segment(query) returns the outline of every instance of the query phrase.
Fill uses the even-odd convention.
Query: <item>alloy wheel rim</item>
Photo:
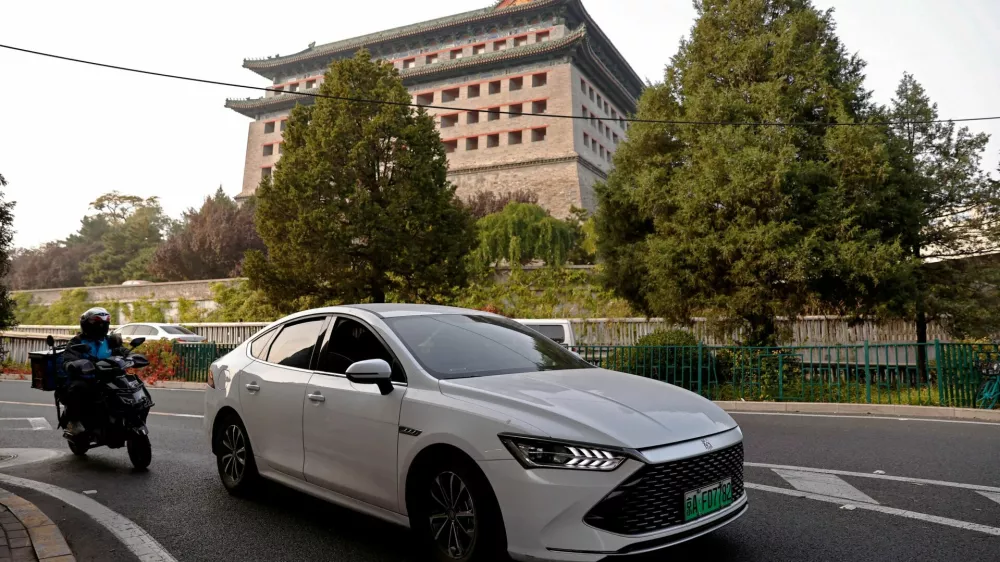
[[[442,472],[433,479],[430,486],[430,509],[429,522],[431,535],[438,548],[452,559],[460,559],[466,556],[474,546],[476,535],[476,519],[475,508],[471,493],[461,477],[452,472]]]
[[[220,459],[222,464],[223,474],[236,483],[240,482],[245,471],[246,457],[246,445],[244,436],[242,430],[235,424],[227,428],[223,435],[222,444],[224,452]]]

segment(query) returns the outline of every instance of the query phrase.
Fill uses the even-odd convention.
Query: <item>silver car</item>
[[[206,341],[207,337],[196,334],[181,325],[160,323],[130,323],[115,329],[114,333],[120,334],[126,343],[136,337],[144,337],[147,341],[158,340],[169,340],[181,343],[197,343]]]

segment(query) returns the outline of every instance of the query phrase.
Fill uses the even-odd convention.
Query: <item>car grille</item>
[[[594,527],[617,534],[632,535],[648,533],[684,523],[684,493],[728,478],[732,479],[734,501],[743,496],[743,447],[740,443],[734,446],[695,457],[660,464],[643,466],[589,511],[584,518],[585,522]]]

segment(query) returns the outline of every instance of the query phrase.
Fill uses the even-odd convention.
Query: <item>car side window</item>
[[[270,343],[278,332],[278,328],[275,328],[264,334],[253,341],[250,346],[250,352],[253,357],[260,360],[266,360],[267,351]]]
[[[123,336],[129,336],[133,335],[136,328],[136,326],[132,325],[126,325],[119,329],[118,333]]]
[[[273,363],[289,367],[304,369],[309,369],[312,354],[324,323],[325,318],[316,318],[293,324],[287,325],[279,332],[270,348],[267,361]]]
[[[135,327],[133,335],[140,336],[145,336],[154,335],[157,333],[154,327],[144,326],[139,325]]]
[[[392,381],[397,382],[405,382],[405,377],[401,366],[392,353],[388,350],[379,337],[375,335],[369,327],[353,319],[338,316],[331,332],[329,340],[319,360],[317,371],[338,374],[345,374],[348,367],[355,362],[372,359],[381,359],[387,362],[392,368]]]

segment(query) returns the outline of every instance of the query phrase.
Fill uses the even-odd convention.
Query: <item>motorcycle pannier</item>
[[[64,349],[57,349],[55,350],[48,350],[29,353],[29,357],[32,377],[31,382],[31,387],[45,391],[53,391],[63,384],[65,377],[62,364],[63,363],[62,356]]]

